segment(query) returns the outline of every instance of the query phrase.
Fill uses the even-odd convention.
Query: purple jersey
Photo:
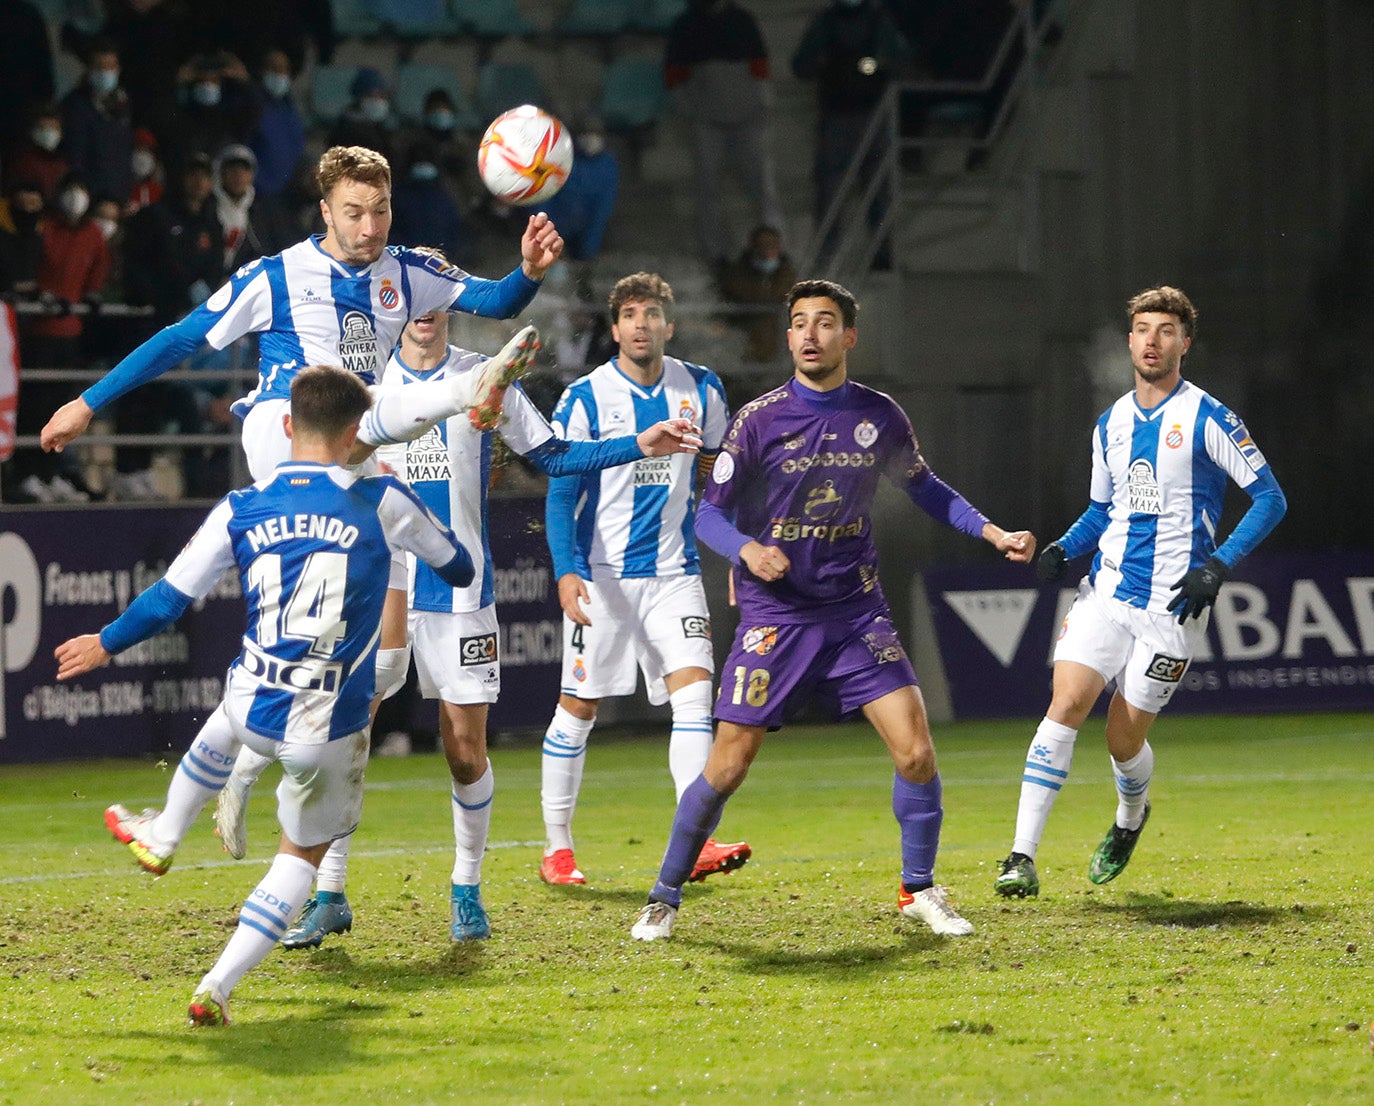
[[[783,579],[765,584],[740,565],[736,588],[742,623],[813,623],[854,616],[886,605],[877,577],[877,556],[873,536],[873,506],[880,475],[885,475],[905,491],[929,471],[904,410],[887,395],[851,381],[829,392],[815,392],[793,380],[741,408],[727,436],[702,498],[729,516],[742,534],[785,551],[792,565]]]

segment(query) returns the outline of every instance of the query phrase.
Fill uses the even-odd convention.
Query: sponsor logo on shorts
[[[1169,683],[1178,683],[1184,674],[1188,665],[1188,660],[1170,657],[1161,653],[1156,653],[1148,665],[1146,671],[1147,677]]]
[[[878,429],[871,421],[864,419],[855,427],[854,438],[857,444],[864,449],[870,448],[878,438]]]
[[[777,639],[778,627],[774,626],[753,627],[746,631],[742,640],[742,647],[745,652],[751,652],[761,656],[768,655],[774,649]]]
[[[579,657],[575,662],[572,670],[573,678],[579,682],[584,682],[587,676],[587,671],[583,662],[582,658]]]
[[[906,656],[905,651],[891,630],[882,632],[872,632],[864,634],[862,640],[878,664],[901,662]]]
[[[490,664],[497,659],[497,636],[492,634],[460,638],[460,665],[464,667],[473,667]]]
[[[685,638],[698,638],[710,640],[711,635],[709,617],[697,615],[683,616],[681,620]]]
[[[1066,635],[1068,628],[1068,621],[1066,617],[1061,624],[1057,637],[1057,640],[1061,639]]]

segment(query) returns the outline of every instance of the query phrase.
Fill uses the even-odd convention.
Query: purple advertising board
[[[1196,655],[1168,709],[1171,713],[1374,710],[1374,553],[1260,554],[1247,558],[1221,592],[1207,627],[1205,647]],[[1031,569],[1011,564],[932,569],[922,579],[956,718],[1039,717],[1049,704],[1051,657],[1057,632],[1073,599],[1076,580],[1066,586],[1038,584]]]
[[[57,683],[53,649],[70,636],[98,631],[159,577],[205,516],[202,507],[112,508],[74,510],[8,511],[0,519],[0,763],[170,753],[179,757],[208,713],[219,704],[226,667],[239,651],[245,610],[236,574],[228,573],[207,599],[194,605],[172,628],[115,658],[110,665],[70,682]],[[543,729],[558,694],[562,621],[542,531],[543,499],[492,499],[489,512],[505,694],[491,713],[494,727]]]

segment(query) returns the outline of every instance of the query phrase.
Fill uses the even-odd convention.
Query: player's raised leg
[[[1154,763],[1154,754],[1146,735],[1157,714],[1135,707],[1119,692],[1114,695],[1108,711],[1107,738],[1118,802],[1115,820],[1090,861],[1089,878],[1094,884],[1104,884],[1117,877],[1130,861],[1150,812],[1149,789]]]

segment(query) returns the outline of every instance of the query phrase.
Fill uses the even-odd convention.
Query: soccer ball
[[[515,205],[531,205],[553,197],[566,182],[573,163],[572,139],[568,129],[554,116],[532,105],[524,105],[505,112],[490,123],[481,140],[478,153],[478,169],[484,184],[499,199]]]

